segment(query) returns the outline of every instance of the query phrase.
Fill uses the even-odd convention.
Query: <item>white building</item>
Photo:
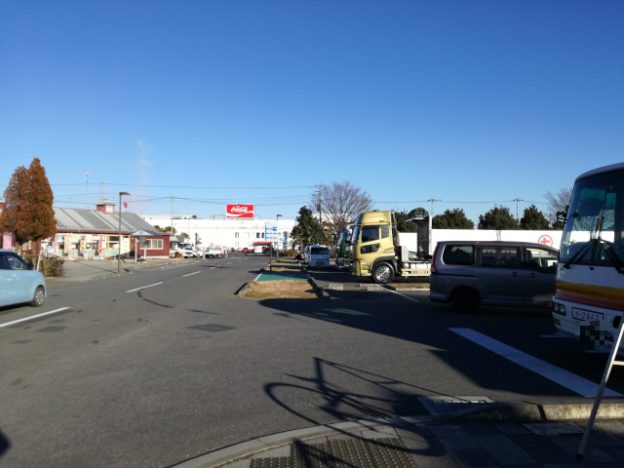
[[[189,242],[193,243],[202,248],[217,245],[238,250],[245,248],[252,248],[254,242],[271,241],[282,250],[292,247],[291,233],[296,221],[292,219],[248,219],[244,218],[232,219],[204,219],[191,216],[173,216],[173,220],[170,215],[142,215],[143,219],[154,226],[167,227],[173,225],[177,235],[184,233],[189,234]]]

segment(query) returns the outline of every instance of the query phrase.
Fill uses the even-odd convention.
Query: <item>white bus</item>
[[[572,193],[562,236],[559,262],[557,268],[557,280],[556,293],[553,299],[553,317],[555,325],[561,331],[572,334],[593,350],[607,351],[611,349],[622,319],[624,308],[624,162],[590,171],[581,175],[576,179]]]

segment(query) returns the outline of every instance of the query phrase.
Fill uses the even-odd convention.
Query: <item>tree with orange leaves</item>
[[[42,240],[53,236],[56,232],[56,222],[53,207],[53,194],[44,169],[39,159],[35,157],[27,170],[22,165],[16,169],[4,194],[5,200],[5,208],[0,218],[0,226],[7,232],[12,232],[19,246],[28,241],[35,241],[35,255],[39,252]]]

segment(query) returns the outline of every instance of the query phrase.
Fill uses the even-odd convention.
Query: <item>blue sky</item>
[[[347,180],[367,191],[380,209],[411,209],[432,198],[438,199],[435,210],[460,207],[474,220],[498,203],[515,210],[514,198],[521,198],[520,211],[532,201],[545,210],[544,192],[570,187],[579,172],[624,160],[624,1],[334,1],[49,1],[0,0],[0,186],[4,187],[17,165],[28,165],[35,154],[41,158],[60,206],[89,207],[99,199],[101,190],[110,199],[121,190],[131,192],[130,208],[147,214],[170,213],[172,196],[176,214],[223,215],[225,202],[255,203],[258,217],[294,216],[318,184]]]

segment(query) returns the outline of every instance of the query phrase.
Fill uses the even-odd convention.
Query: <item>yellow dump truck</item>
[[[390,211],[370,211],[359,214],[354,223],[351,243],[352,257],[351,273],[356,276],[363,277],[372,277],[374,282],[382,284],[391,282],[397,277],[405,278],[426,277],[430,276],[430,262],[418,258],[416,248],[416,233],[398,233],[394,213]]]

